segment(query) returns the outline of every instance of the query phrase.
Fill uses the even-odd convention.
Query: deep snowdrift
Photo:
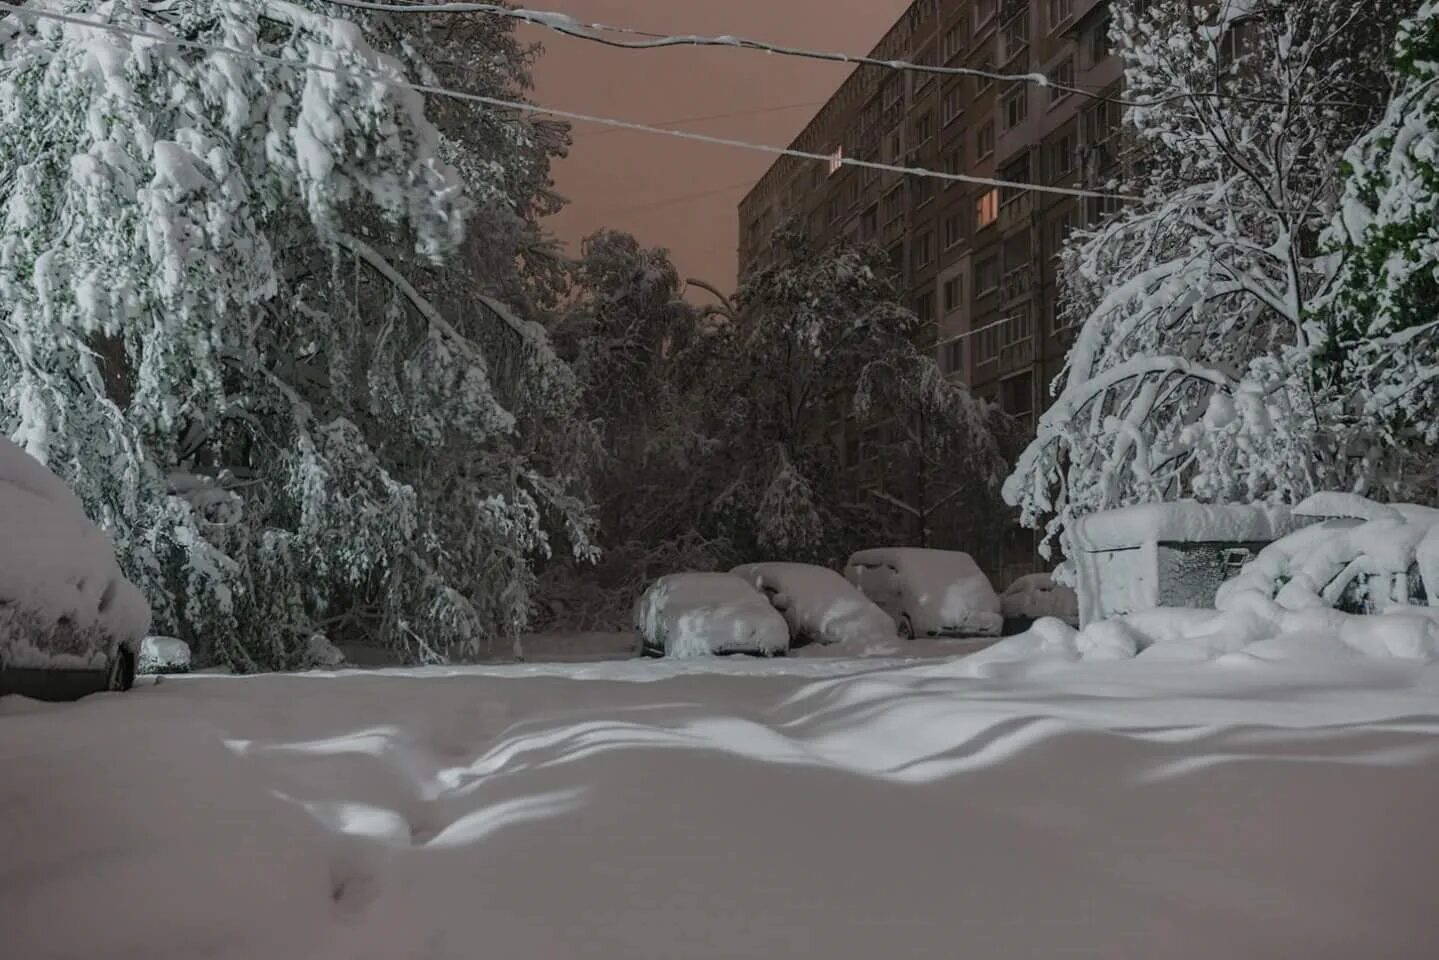
[[[1080,663],[992,655],[900,667],[872,662],[719,660],[182,679],[64,707],[0,699],[0,924],[6,958],[377,960],[507,958],[1056,958],[1427,958],[1436,939],[1433,892],[1439,858],[1439,667],[1320,652],[1278,664],[1250,655],[1192,664],[1146,658]]]

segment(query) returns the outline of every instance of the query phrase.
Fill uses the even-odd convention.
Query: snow
[[[789,630],[784,620],[761,594],[739,577],[723,573],[683,573],[663,576],[636,602],[635,624],[647,646],[677,658],[704,657],[725,653],[779,654],[789,647]]]
[[[137,588],[120,572],[110,540],[86,516],[78,500],[60,480],[8,439],[0,437],[0,666],[31,667],[47,666],[104,669],[119,644],[138,644],[149,625],[149,607]]]
[[[1219,609],[1264,608],[1271,603],[1288,610],[1336,606],[1348,596],[1366,601],[1374,610],[1403,612],[1417,599],[1411,596],[1410,573],[1416,568],[1428,599],[1439,596],[1439,511],[1408,504],[1379,505],[1356,497],[1341,502],[1321,501],[1316,505],[1302,504],[1301,509],[1320,511],[1337,510],[1342,516],[1306,527],[1264,548],[1234,579],[1222,587],[1216,600]]]
[[[877,548],[857,552],[851,556],[846,566],[845,576],[898,621],[907,615],[917,636],[953,634],[998,635],[1002,628],[999,600],[987,578],[970,556],[962,552],[915,548]]]
[[[808,564],[774,562],[743,565],[730,571],[762,592],[768,589],[784,596],[785,606],[778,607],[789,627],[792,639],[803,638],[827,645],[845,645],[855,656],[868,652],[893,654],[898,639],[891,618],[841,575],[827,568]]]
[[[1171,542],[1191,543],[1210,542],[1239,543],[1273,541],[1310,521],[1296,516],[1287,507],[1261,504],[1236,504],[1214,505],[1185,500],[1175,502],[1143,504],[1094,513],[1077,520],[1072,527],[1073,540],[1078,549],[1092,551],[1131,548],[1148,543]]]
[[[316,960],[471,960],[475,957],[655,958],[812,957],[1141,957],[1170,960],[1228,957],[1428,957],[1433,941],[1432,884],[1439,842],[1432,820],[1439,774],[1439,667],[1320,650],[1304,644],[1197,664],[1150,658],[1072,661],[1042,653],[1065,636],[1052,620],[1021,639],[1031,654],[884,666],[871,661],[830,661],[828,679],[794,672],[816,660],[633,661],[611,666],[652,683],[617,682],[585,664],[503,669],[174,678],[64,706],[0,699],[0,794],[6,853],[0,860],[0,921],[7,959],[30,960],[84,956],[170,960],[288,957]]]
[[[141,644],[137,664],[137,673],[143,674],[188,672],[191,665],[191,651],[188,644],[178,638],[155,636],[145,637]]]
[[[1079,615],[1079,604],[1077,595],[1073,589],[1055,582],[1052,574],[1040,573],[1020,577],[1009,586],[1000,597],[1002,615],[1007,619],[1018,619],[1023,618],[1035,620],[1047,617],[1056,618],[1078,625]]]

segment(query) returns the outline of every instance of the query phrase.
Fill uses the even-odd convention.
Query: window
[[[963,149],[957,147],[946,152],[943,157],[943,169],[946,174],[953,175],[958,175],[962,173],[963,161]],[[959,181],[951,180],[946,183],[947,188],[956,185]]]
[[[1084,114],[1084,133],[1086,146],[1091,147],[1106,144],[1119,124],[1118,107],[1109,101],[1101,100],[1089,108]]]
[[[962,278],[954,277],[944,282],[942,286],[943,306],[945,314],[956,312],[963,304],[963,291]]]
[[[993,154],[995,149],[995,131],[992,121],[986,121],[976,129],[976,154],[981,160]]]
[[[1002,109],[1006,130],[1014,129],[1023,123],[1027,118],[1028,96],[1028,86],[1024,84],[1018,84],[1005,95]]]
[[[1027,372],[1001,382],[1000,407],[1008,414],[1023,420],[1034,412],[1033,373]]]
[[[963,365],[963,350],[964,342],[962,338],[956,338],[945,343],[941,355],[941,367],[944,373],[951,374],[962,371]]]
[[[998,324],[989,324],[975,332],[976,345],[975,350],[977,364],[982,365],[993,361],[997,358],[998,348]]]
[[[992,225],[998,220],[999,202],[999,192],[996,188],[981,195],[976,204],[976,220],[977,228],[982,229]]]
[[[1000,270],[999,259],[998,255],[992,255],[978,262],[974,268],[974,295],[976,299],[981,298],[997,290],[1000,284]]]
[[[1092,223],[1098,222],[1119,211],[1120,207],[1120,199],[1111,195],[1107,195],[1103,197],[1091,197],[1086,200],[1088,207],[1088,220]]]
[[[916,238],[914,261],[916,269],[922,269],[930,265],[933,260],[933,234],[926,232]]]
[[[832,224],[840,220],[841,210],[840,198],[834,197],[829,200],[827,209],[828,211],[827,222]]]
[[[945,32],[942,38],[941,47],[941,54],[943,61],[947,63],[963,52],[964,47],[963,38],[963,29],[961,24],[957,24]]]
[[[888,139],[888,162],[895,163],[901,160],[902,142],[901,133],[897,130],[892,133]]]
[[[961,220],[959,213],[953,213],[944,218],[943,229],[944,250],[949,250],[959,245],[963,240]]]
[[[1026,9],[1014,15],[1006,22],[1003,33],[1003,57],[1006,62],[1015,58],[1027,49],[1029,38],[1029,21],[1028,10]]]
[[[835,148],[829,159],[828,166],[828,173],[832,176],[843,168],[844,154],[842,145]]]
[[[886,225],[902,217],[904,212],[904,194],[901,185],[896,185],[883,199],[883,220]]]
[[[935,195],[935,179],[928,177],[918,177],[912,184],[913,201],[916,208],[922,207],[932,201]]]
[[[872,240],[878,233],[878,211],[877,206],[871,206],[861,215],[860,232],[861,237],[865,242]]]
[[[931,324],[934,319],[934,305],[935,297],[931,291],[916,298],[915,303],[915,314],[921,324]]]
[[[1027,184],[1032,183],[1030,160],[1030,154],[1026,153],[1005,165],[1000,172],[1000,178],[1015,184]],[[1001,206],[1007,206],[1023,197],[1026,191],[1018,187],[1003,187],[1001,191]]]
[[[957,85],[945,91],[942,102],[942,110],[943,124],[947,126],[962,115],[963,109],[962,89]]]
[[[1047,0],[1048,26],[1051,31],[1057,30],[1072,18],[1074,6],[1073,0]]]
[[[902,276],[904,272],[904,246],[903,242],[899,242],[890,247],[888,251],[888,258],[891,269],[898,276]]]
[[[1074,85],[1074,68],[1073,57],[1064,60],[1055,66],[1050,75],[1049,99],[1051,104],[1059,102],[1070,96],[1070,92]]]
[[[1110,37],[1111,19],[1106,17],[1093,28],[1089,36],[1089,53],[1091,66],[1098,66],[1110,56],[1112,47]]]
[[[976,35],[990,25],[996,17],[998,12],[999,0],[975,0],[973,7],[975,31]]]
[[[1058,139],[1049,144],[1047,148],[1049,159],[1049,169],[1052,180],[1058,180],[1074,172],[1076,161],[1076,151],[1073,133],[1066,133]]]
[[[996,71],[992,60],[987,59],[974,68],[981,74],[976,81],[976,97],[982,95],[991,89],[995,82],[992,76]]]
[[[924,144],[931,138],[933,131],[932,115],[927,112],[917,117],[914,123],[914,142],[916,147]]]

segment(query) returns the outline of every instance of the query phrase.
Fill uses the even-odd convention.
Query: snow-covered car
[[[679,573],[660,577],[637,602],[634,617],[642,654],[685,658],[723,654],[782,655],[788,651],[790,640],[788,625],[767,599],[744,580],[729,573]]]
[[[72,699],[94,692],[126,689],[133,683],[140,644],[150,625],[150,609],[141,592],[121,574],[110,539],[87,517],[78,498],[58,477],[6,438],[0,437],[0,695],[15,693],[49,700]]]
[[[883,645],[897,640],[895,622],[857,588],[834,570],[810,564],[779,562],[740,565],[730,572],[753,585],[782,614],[789,628],[791,647],[799,647],[811,643],[859,646]]]
[[[1079,607],[1078,596],[1073,588],[1056,583],[1051,573],[1038,573],[1020,577],[1011,583],[1000,597],[1001,609],[1007,630],[1018,632],[1034,622],[1047,617],[1059,619],[1078,629],[1079,623]]]
[[[1000,636],[1003,624],[999,599],[987,577],[967,553],[923,548],[875,548],[854,553],[846,564],[844,576],[894,620],[902,638]]]

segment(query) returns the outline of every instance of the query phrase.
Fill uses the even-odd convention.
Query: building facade
[[[1032,83],[858,67],[792,144],[796,149],[833,156],[830,165],[785,156],[772,166],[738,207],[740,280],[778,255],[769,238],[786,221],[801,227],[817,249],[840,239],[878,244],[887,251],[942,369],[1031,428],[1064,361],[1072,334],[1057,317],[1057,252],[1071,229],[1104,216],[1107,201],[1051,193],[988,187],[846,166],[837,161],[845,157],[990,179],[1068,187],[1098,187],[1114,176],[1120,112],[1115,102]],[[1119,92],[1123,70],[1108,46],[1110,3],[1129,0],[916,0],[873,49],[874,58],[967,68],[1006,76],[1042,73],[1058,84],[1102,96]],[[1004,582],[1034,566],[1033,538],[1016,531],[1010,542],[978,560]]]

